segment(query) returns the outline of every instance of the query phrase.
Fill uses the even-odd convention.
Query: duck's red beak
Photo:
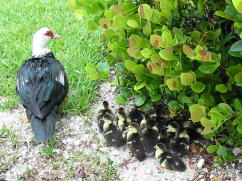
[[[55,35],[51,36],[52,39],[57,39],[62,38],[62,36],[57,34],[53,34]]]

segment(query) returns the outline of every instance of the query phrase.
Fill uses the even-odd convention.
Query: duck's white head
[[[35,57],[41,57],[50,52],[50,48],[49,50],[48,45],[49,40],[53,39],[57,39],[62,37],[61,36],[53,33],[55,32],[46,27],[40,29],[33,35],[32,50],[32,56]]]

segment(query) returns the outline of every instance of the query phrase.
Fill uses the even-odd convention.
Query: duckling
[[[149,121],[149,125],[150,124],[154,125],[154,120],[151,120],[150,116],[148,114],[144,114],[144,117],[140,123],[140,128],[141,130],[145,128],[147,125]]]
[[[103,121],[104,121],[103,127],[103,131],[104,137],[108,143],[109,143],[114,146],[118,148],[119,147],[123,146],[125,143],[125,141],[122,135],[122,132],[118,129],[116,124],[115,124],[114,120],[106,119],[104,117]]]
[[[150,115],[155,119],[157,126],[159,130],[160,131],[163,127],[167,125],[167,119],[165,115],[165,112],[166,106],[161,103],[157,103],[159,104],[156,104],[154,109],[153,112],[155,113]]]
[[[166,167],[167,169],[179,171],[185,171],[186,167],[182,160],[179,158],[177,154],[172,152],[168,149],[166,147],[163,143],[158,143],[155,147],[156,150],[155,155],[156,159],[160,161],[161,166]]]
[[[155,126],[154,121],[154,120],[150,118],[151,119],[146,119],[146,121],[144,127],[143,126],[141,133],[142,131],[142,139],[143,145],[145,149],[145,153],[147,156],[151,156],[154,155],[155,151],[155,148],[154,148],[158,141],[159,131],[157,127]]]
[[[116,113],[116,117],[118,124],[118,128],[119,126],[120,131],[123,131],[121,132],[125,131],[125,128],[126,130],[128,126],[127,117],[127,116],[125,112],[123,107],[120,107],[118,110],[117,115]]]
[[[170,122],[166,128],[167,128],[167,137],[171,139],[175,137],[179,132],[180,130],[180,126],[176,121],[172,121],[171,124]]]
[[[202,131],[201,127],[194,125],[194,123],[192,121],[188,120],[189,121],[185,121],[183,124],[183,126],[190,138],[190,143],[191,143],[196,140],[198,140],[202,138],[201,133],[201,129]]]
[[[187,135],[186,131],[184,131],[180,133],[177,133],[177,137],[176,135],[171,141],[170,145],[172,150],[177,153],[178,156],[183,156],[187,154],[189,149],[189,144],[190,138],[188,134]]]
[[[143,146],[141,138],[141,131],[139,125],[135,122],[133,122],[129,124],[128,129],[127,138],[127,142],[129,146],[130,150],[130,155],[136,157],[139,161],[143,161],[146,158],[144,146]]]
[[[143,111],[139,110],[137,106],[135,106],[130,112],[128,116],[128,119],[127,119],[129,123],[134,122],[138,123],[139,125],[144,118],[145,120],[145,115]]]
[[[127,114],[125,112],[123,107],[120,107],[118,110],[117,114],[116,115],[117,124],[119,129],[122,133],[123,138],[126,140],[128,129],[128,125]]]
[[[159,138],[158,143],[162,143],[165,144],[167,148],[170,148],[170,139],[168,138],[167,129],[166,127],[162,127],[159,131]]]
[[[109,103],[107,101],[103,101],[103,109],[102,109],[98,112],[97,119],[99,130],[101,132],[103,132],[104,119],[110,120],[113,121],[114,117],[114,115],[112,111],[111,111],[109,107]]]

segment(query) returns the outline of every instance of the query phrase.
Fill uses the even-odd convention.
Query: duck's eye
[[[46,36],[50,36],[50,38],[53,34],[53,32],[49,31],[48,30],[45,34]]]

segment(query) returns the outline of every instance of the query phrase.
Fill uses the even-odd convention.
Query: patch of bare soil
[[[31,130],[30,123],[24,123],[20,118],[24,113],[23,107],[9,112],[0,112],[0,130],[8,129],[0,133],[0,179],[7,180],[68,180],[72,179],[101,180],[145,181],[182,180],[196,181],[201,180],[232,180],[237,181],[242,180],[242,163],[241,156],[238,163],[228,164],[221,167],[213,168],[207,163],[211,162],[211,158],[207,156],[189,156],[184,159],[188,169],[184,172],[171,171],[164,168],[160,168],[158,161],[153,158],[149,158],[142,162],[137,161],[135,158],[130,157],[126,146],[122,148],[118,149],[108,146],[98,130],[95,118],[96,112],[100,109],[103,100],[109,101],[113,110],[117,109],[117,105],[113,104],[114,96],[114,88],[108,83],[103,83],[100,87],[99,96],[99,100],[94,104],[86,115],[72,116],[65,116],[57,123],[56,132],[56,138],[47,144],[40,144],[35,142]],[[237,148],[236,153],[238,156],[242,153]],[[130,108],[128,105],[126,109]]]

